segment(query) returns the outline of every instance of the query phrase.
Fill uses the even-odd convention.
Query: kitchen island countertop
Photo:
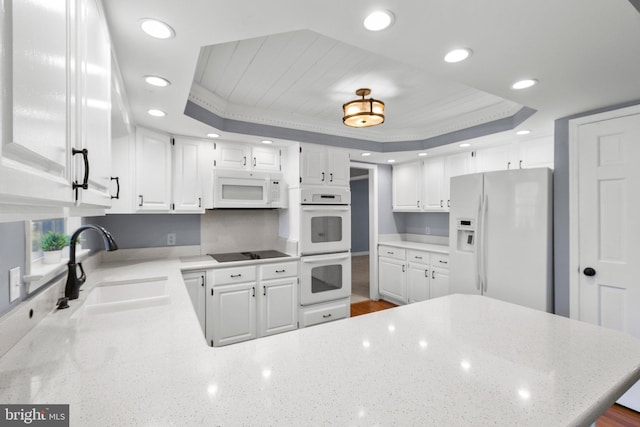
[[[0,403],[70,404],[71,425],[457,425],[561,426],[590,424],[640,377],[640,341],[621,333],[480,296],[454,295],[220,348],[207,347],[181,277],[179,260],[104,265],[92,273],[80,300],[71,301],[72,308],[51,313],[0,359]],[[166,305],[80,317],[82,302],[94,284],[105,281],[165,276],[170,300]]]

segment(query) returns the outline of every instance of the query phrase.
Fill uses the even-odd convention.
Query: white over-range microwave
[[[286,187],[281,174],[274,173],[220,170],[214,172],[214,187],[213,208],[287,208],[287,194]]]

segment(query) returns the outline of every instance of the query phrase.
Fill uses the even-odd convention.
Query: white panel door
[[[77,77],[77,114],[76,119],[77,139],[74,144],[76,148],[87,149],[89,166],[88,189],[80,191],[78,203],[82,206],[92,206],[107,207],[111,206],[110,186],[111,182],[111,163],[105,159],[111,159],[111,46],[106,21],[96,0],[80,0],[78,4],[78,30],[76,71]],[[74,180],[82,184],[85,167],[80,156],[74,156]]]
[[[485,172],[503,170],[507,170],[512,166],[511,155],[511,144],[507,144],[498,146],[476,150],[476,160],[477,172]]]
[[[392,185],[393,207],[393,211],[417,211],[421,209],[420,199],[421,191],[421,162],[410,162],[408,163],[394,165],[392,172]]]
[[[306,185],[324,185],[328,178],[326,169],[327,159],[327,148],[320,146],[311,144],[302,146],[300,160],[300,172],[301,184]]]
[[[471,163],[472,158],[471,156],[471,152],[466,152],[457,154],[451,155],[445,157],[444,172],[444,183],[443,206],[447,210],[450,206],[450,178],[471,173],[473,170]]]
[[[222,169],[228,169],[241,170],[250,169],[251,161],[250,157],[251,153],[250,147],[242,143],[224,142],[219,142],[215,144],[216,156],[216,167]]]
[[[406,276],[406,262],[387,258],[379,257],[379,276],[378,280],[379,286],[379,292],[382,297],[387,296],[399,302],[407,303]]]
[[[449,281],[449,270],[445,269],[432,267],[431,273],[430,288],[430,297],[431,299],[440,297],[445,296],[450,294]]]
[[[350,162],[349,153],[339,149],[329,148],[327,155],[327,169],[328,175],[325,182],[331,186],[347,187],[350,183]]]
[[[260,301],[258,307],[258,336],[260,337],[297,329],[298,315],[298,281],[297,277],[291,277],[289,278],[262,282],[260,288]]]
[[[261,171],[280,172],[280,150],[275,148],[267,147],[253,147],[251,150],[251,166],[253,170]]]
[[[437,157],[425,160],[423,166],[423,176],[422,180],[423,190],[423,201],[422,206],[424,210],[433,211],[441,211],[445,210],[444,185],[444,157]]]
[[[421,264],[410,263],[408,268],[407,275],[408,301],[410,303],[422,301],[426,300],[430,298],[430,271],[429,266]]]
[[[625,332],[640,338],[640,282],[637,276],[637,268],[640,263],[640,248],[638,241],[637,219],[640,215],[640,200],[638,193],[640,182],[640,114],[582,125],[578,129],[579,207],[579,266],[581,274],[579,280],[579,319],[585,321]],[[637,385],[618,402],[640,412],[640,384]]]
[[[173,210],[177,212],[204,213],[199,156],[200,148],[200,142],[196,140],[185,138],[176,138],[174,143],[172,156],[173,162],[172,176],[173,178]]]
[[[138,212],[169,212],[171,203],[171,147],[169,135],[154,132],[143,128],[138,128],[136,136],[136,156],[135,160],[136,166],[136,208]]]
[[[532,168],[543,167],[554,168],[554,144],[553,137],[551,137],[541,138],[519,142],[517,145],[517,150],[519,154],[518,164],[512,166],[522,168]]]
[[[126,135],[112,140],[111,144],[112,148],[111,164],[112,174],[114,178],[111,189],[113,195],[112,206],[107,213],[123,213],[127,214],[134,213],[134,187],[133,183],[135,174],[135,166],[134,162],[135,154],[135,137],[132,135]]]
[[[238,284],[215,287],[207,285],[207,299],[206,334],[209,345],[213,339],[213,346],[222,346],[256,338],[256,282]],[[208,301],[213,301],[210,306]],[[210,294],[213,289],[213,295]]]

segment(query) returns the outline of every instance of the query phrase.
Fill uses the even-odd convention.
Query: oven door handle
[[[323,255],[314,255],[306,257],[302,257],[301,260],[302,263],[309,263],[307,264],[329,261],[336,261],[340,260],[349,259],[352,253],[348,252],[345,255],[341,254],[335,255],[337,254]]]
[[[333,212],[336,211],[343,212],[347,212],[349,211],[349,207],[345,205],[346,206],[338,206],[324,205],[324,207],[311,207],[303,206],[302,210],[305,212],[325,212],[329,211]]]

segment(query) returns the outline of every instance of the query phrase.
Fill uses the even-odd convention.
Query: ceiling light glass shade
[[[143,31],[150,36],[155,38],[162,39],[167,39],[171,38],[175,36],[175,32],[172,27],[165,23],[161,21],[155,19],[145,18],[140,21],[140,26]]]
[[[524,89],[531,87],[537,84],[539,82],[535,79],[525,79],[514,83],[512,86],[512,88],[517,90]]]
[[[391,25],[394,20],[394,16],[392,12],[385,10],[380,10],[371,13],[367,16],[363,22],[364,27],[368,30],[373,31],[379,31],[385,29]]]
[[[445,57],[444,58],[445,62],[452,63],[460,62],[466,59],[470,56],[472,50],[468,49],[456,49],[447,53]]]
[[[168,80],[158,76],[148,75],[144,77],[146,83],[153,86],[160,87],[165,87],[171,84]]]
[[[360,128],[374,126],[383,123],[385,119],[384,112],[385,104],[381,101],[371,98],[365,99],[365,97],[371,93],[370,89],[363,88],[356,91],[356,95],[361,96],[362,99],[353,100],[343,105],[343,123],[348,126]]]

